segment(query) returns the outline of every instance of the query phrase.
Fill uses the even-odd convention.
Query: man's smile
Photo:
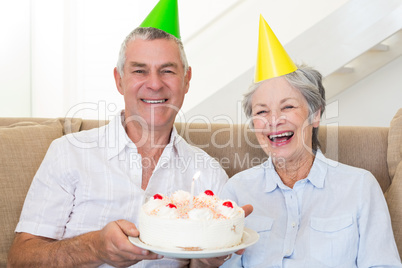
[[[150,104],[158,104],[166,102],[168,99],[151,100],[145,99],[140,99],[144,102]]]

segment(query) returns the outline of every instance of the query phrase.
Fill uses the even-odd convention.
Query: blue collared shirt
[[[230,260],[225,263],[224,267],[383,267],[402,267],[393,234],[387,205],[380,187],[374,176],[369,171],[345,165],[328,159],[319,150],[308,177],[297,182],[292,189],[285,185],[276,172],[271,159],[260,165],[237,174],[225,185],[221,197],[234,200],[241,206],[247,204],[253,204],[254,212],[246,218],[246,226],[258,232],[260,237],[257,243],[247,248],[242,256],[234,254]]]

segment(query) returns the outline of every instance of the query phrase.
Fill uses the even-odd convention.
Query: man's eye
[[[171,70],[167,69],[166,70],[162,70],[162,73],[175,73]]]

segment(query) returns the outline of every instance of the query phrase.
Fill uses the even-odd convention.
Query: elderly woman
[[[365,170],[345,165],[326,158],[319,149],[318,130],[321,116],[325,108],[325,93],[322,83],[322,76],[318,71],[306,66],[295,66],[263,18],[261,16],[259,50],[255,75],[255,79],[244,99],[243,106],[246,114],[251,120],[251,125],[261,147],[270,158],[263,164],[236,174],[224,187],[221,197],[232,199],[240,205],[253,204],[254,212],[245,219],[246,227],[258,232],[259,240],[253,245],[247,248],[243,255],[234,255],[224,263],[224,267],[396,267],[402,267],[393,234],[387,207],[381,188],[372,174]]]
[[[247,249],[242,256],[235,255],[223,265],[228,267],[398,267],[402,268],[393,235],[386,203],[382,192],[375,178],[370,172],[349,166],[327,159],[320,150],[317,135],[320,118],[325,108],[324,91],[320,74],[314,69],[301,65],[297,70],[286,75],[269,79],[252,85],[243,102],[246,115],[252,118],[252,125],[259,143],[270,159],[261,165],[244,171],[231,178],[224,188],[222,196],[233,200],[241,204],[252,204],[255,210],[246,220],[246,226],[258,232],[260,237],[258,242]]]

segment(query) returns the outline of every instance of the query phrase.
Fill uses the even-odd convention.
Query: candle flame
[[[193,181],[197,180],[199,177],[201,173],[202,172],[198,171],[194,174],[193,179]]]

